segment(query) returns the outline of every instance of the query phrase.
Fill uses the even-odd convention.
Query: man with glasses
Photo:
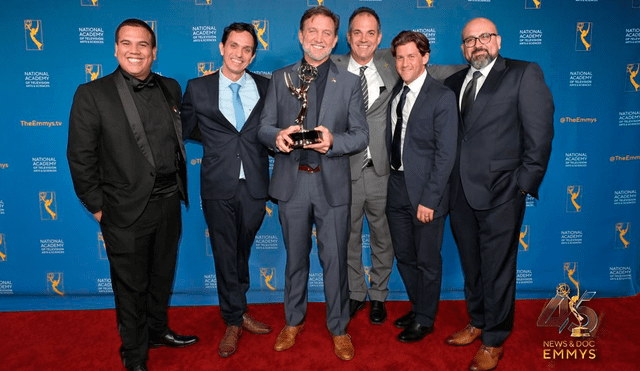
[[[536,198],[549,160],[553,135],[554,104],[540,67],[535,63],[502,58],[499,54],[501,38],[495,25],[487,18],[476,18],[468,22],[463,29],[461,49],[470,66],[445,80],[445,84],[457,94],[460,111],[457,158],[451,177],[451,226],[458,248],[465,279],[465,293],[470,320],[467,327],[449,337],[446,343],[457,346],[469,345],[480,336],[483,343],[471,364],[470,370],[490,370],[495,368],[503,354],[502,345],[512,331],[515,305],[516,267],[519,234],[524,215],[527,193]]]

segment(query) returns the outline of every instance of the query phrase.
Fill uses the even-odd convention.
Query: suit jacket
[[[402,155],[405,182],[411,204],[416,211],[419,204],[434,210],[434,218],[446,215],[449,209],[449,187],[448,183],[455,159],[456,149],[458,114],[454,93],[446,87],[427,74],[426,78],[418,95],[406,123],[406,129]],[[389,104],[387,116],[387,129],[386,140],[389,159],[391,155],[392,138],[391,117],[392,104]],[[391,102],[401,90],[404,82],[400,80],[393,90]]]
[[[348,155],[363,151],[368,143],[369,132],[364,110],[363,98],[359,77],[337,66],[329,60],[330,65],[323,99],[317,121],[315,115],[307,114],[308,127],[324,126],[333,134],[333,145],[329,152],[320,156],[321,175],[327,201],[331,206],[348,205],[351,198],[349,160]],[[274,72],[269,85],[261,120],[258,137],[264,145],[275,150],[275,141],[279,131],[292,125],[300,109],[301,102],[292,95],[285,84],[284,77],[285,72],[290,74],[294,86],[300,86],[297,70],[301,61]],[[294,192],[298,170],[299,160],[302,149],[296,149],[289,153],[276,152],[269,193],[274,199],[286,201],[290,199]],[[315,112],[316,96],[313,87],[309,92],[309,112]]]
[[[393,88],[396,84],[399,78],[395,66],[395,60],[391,54],[390,49],[382,49],[375,52],[373,62],[382,80],[384,85],[381,89],[380,95],[375,101],[370,103],[370,107],[366,112],[366,117],[369,127],[369,147],[374,169],[379,176],[383,176],[389,174],[390,169],[385,140],[385,131],[387,122],[387,108]],[[356,180],[360,178],[362,171],[362,167],[364,155],[364,151],[350,156],[351,179]],[[347,69],[350,59],[350,54],[336,55],[331,57],[337,66]]]
[[[203,199],[230,199],[235,195],[239,179],[241,160],[249,193],[256,199],[268,197],[269,170],[269,161],[267,149],[258,141],[257,135],[260,115],[262,110],[269,79],[247,71],[256,84],[260,98],[240,131],[235,128],[221,112],[219,106],[219,87],[220,71],[213,74],[189,80],[184,96],[182,106],[183,138],[187,138],[198,128],[201,134],[200,140],[203,145],[204,153],[201,165],[201,194]]]
[[[499,56],[477,95],[466,122],[459,125],[457,160],[452,175],[452,192],[458,192],[458,185],[462,182],[464,192],[470,205],[475,209],[484,210],[498,206],[514,197],[522,190],[537,198],[539,186],[546,171],[550,155],[553,135],[553,120],[554,106],[551,94],[544,80],[542,69],[535,63],[506,59]],[[444,81],[459,97],[463,82],[469,68],[465,68]]]
[[[133,105],[134,117],[129,117],[126,113],[117,87],[118,79],[123,78],[118,68],[115,72],[102,78],[79,86],[75,94],[70,114],[67,155],[75,191],[84,206],[92,213],[103,210],[103,218],[120,227],[129,226],[141,215],[148,202],[152,192],[156,176],[154,162],[145,132],[132,99],[125,101]],[[178,164],[177,182],[182,199],[187,203],[186,171],[185,156],[179,112],[181,89],[176,80],[156,75],[157,82],[164,86],[167,114],[171,115],[180,149],[176,156]]]

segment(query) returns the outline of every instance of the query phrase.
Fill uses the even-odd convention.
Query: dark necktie
[[[475,100],[476,92],[477,81],[483,74],[479,71],[474,71],[472,79],[468,83],[463,94],[461,105],[461,113],[463,121],[463,125],[466,122],[467,115],[470,111],[473,104]]]
[[[365,71],[367,68],[367,66],[361,66],[360,69],[360,74],[361,86],[363,94],[363,98],[365,110],[366,113],[368,110],[368,84],[367,80],[365,76]],[[370,159],[369,159],[367,150],[365,150],[363,158],[362,168],[364,169],[367,166]]]
[[[396,108],[397,119],[392,142],[391,159],[391,166],[396,170],[400,169],[401,163],[401,138],[403,122],[402,113],[407,94],[410,90],[408,86],[405,86],[402,93],[398,104]]]

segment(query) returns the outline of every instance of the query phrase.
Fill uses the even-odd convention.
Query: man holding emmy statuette
[[[294,345],[296,336],[303,329],[307,307],[307,285],[309,273],[312,227],[315,222],[317,233],[318,254],[323,268],[324,290],[327,306],[327,326],[333,338],[335,354],[342,360],[351,360],[354,355],[354,349],[346,329],[349,319],[349,292],[347,274],[347,244],[349,235],[350,183],[349,154],[364,151],[368,142],[368,129],[359,77],[333,64],[329,57],[336,44],[339,25],[339,17],[323,5],[306,10],[301,19],[298,37],[305,55],[301,61],[274,72],[270,82],[261,119],[258,137],[263,144],[276,152],[269,194],[278,201],[279,213],[287,254],[285,292],[284,300],[286,325],[277,338],[274,350],[283,351]],[[306,130],[317,131],[318,137],[314,140]]]

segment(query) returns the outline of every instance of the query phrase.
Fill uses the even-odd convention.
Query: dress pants
[[[226,324],[240,326],[243,321],[242,317],[247,308],[246,295],[250,285],[249,259],[252,245],[256,235],[262,224],[265,213],[266,199],[255,199],[249,193],[246,180],[240,180],[236,193],[230,200],[219,200],[205,199],[203,194],[203,210],[208,227],[214,260],[217,282],[217,288],[221,313]]]
[[[281,223],[287,255],[285,274],[285,287],[284,300],[286,323],[291,326],[296,326],[304,322],[308,303],[307,288],[309,275],[312,226],[315,221],[316,227],[319,259],[323,268],[324,289],[327,311],[327,327],[333,336],[344,335],[349,321],[349,295],[347,273],[347,246],[349,230],[349,205],[331,206],[327,202],[320,172],[311,174],[301,171],[297,175],[294,194],[288,201],[279,201],[279,219]]]
[[[362,171],[360,178],[352,182],[351,225],[348,246],[348,270],[350,298],[359,301],[365,301],[368,293],[370,300],[385,301],[388,294],[388,284],[393,265],[394,253],[386,213],[386,205],[388,181],[389,175],[379,176],[372,167],[365,167]],[[367,288],[366,278],[362,261],[362,231],[365,212],[369,228],[370,236],[371,268],[369,272],[370,282],[370,288]]]
[[[450,211],[451,228],[456,241],[465,278],[465,296],[472,325],[483,330],[482,339],[484,345],[494,347],[501,346],[512,331],[514,319],[517,256],[519,235],[524,215],[526,197],[519,192],[511,199],[503,204],[487,210],[475,210],[468,203],[460,183],[455,200],[454,206]]]
[[[124,228],[117,227],[110,223],[108,214],[104,214],[101,223],[101,227],[111,270],[111,280],[114,293],[118,327],[122,342],[120,352],[125,367],[133,367],[146,361],[149,337],[164,336],[168,331],[167,310],[174,278],[178,245],[181,232],[181,209],[179,196],[177,192],[171,196],[149,202],[142,214],[131,226]]]
[[[399,273],[402,278],[412,305],[412,310],[416,313],[415,321],[423,326],[429,327],[433,326],[440,298],[442,275],[442,268],[441,249],[443,237],[445,215],[425,224],[421,223],[416,217],[416,209],[411,205],[404,177],[404,171],[392,171],[390,175],[387,202],[387,214]]]

